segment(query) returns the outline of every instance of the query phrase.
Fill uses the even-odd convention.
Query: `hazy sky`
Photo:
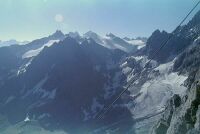
[[[98,33],[102,35],[111,32],[117,35],[122,37],[126,36],[130,37],[143,36],[148,36],[156,29],[166,30],[171,32],[180,21],[188,12],[198,0],[0,0],[0,40],[16,39],[19,40],[30,40],[46,36],[54,32],[59,29],[66,33],[70,31],[77,31],[83,33],[91,30]],[[198,6],[198,11],[200,8]]]

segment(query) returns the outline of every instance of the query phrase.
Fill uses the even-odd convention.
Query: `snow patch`
[[[138,49],[140,49],[146,46],[146,43],[141,40],[131,40],[129,41],[125,40],[126,42],[134,46],[137,46]]]
[[[7,104],[14,100],[15,98],[15,96],[12,96],[8,97],[5,103],[6,104]]]
[[[83,110],[84,117],[83,121],[89,121],[87,120],[91,119],[91,117],[90,113],[85,110]]]
[[[38,115],[38,119],[41,119],[39,120],[46,118],[46,117],[50,117],[50,114],[46,113],[43,114],[39,116]]]
[[[160,72],[158,73],[164,74],[168,73],[172,68],[174,64],[174,61],[170,62],[167,62],[169,63],[159,65],[158,67],[154,69],[155,71],[157,70]]]
[[[103,105],[98,102],[97,99],[98,98],[93,98],[92,104],[90,110],[83,109],[84,118],[83,121],[87,121],[91,119],[96,117],[98,110],[98,109],[102,109],[103,107]]]
[[[104,99],[108,99],[116,93],[118,88],[121,86],[120,81],[121,76],[121,72],[117,72],[113,78],[112,77],[112,82],[110,83],[105,84],[104,87],[105,94],[104,95]]]
[[[25,117],[24,122],[30,122],[31,121],[29,117],[30,116],[26,116],[26,119]]]
[[[42,88],[42,87],[44,84],[48,79],[48,77],[46,77],[38,83],[33,89],[29,90],[28,91],[23,97],[23,98],[27,97],[32,94],[35,94],[40,96],[41,98],[46,99],[54,99],[56,96],[57,89],[51,90],[53,91],[48,91]]]
[[[93,98],[92,106],[91,107],[92,113],[96,113],[99,108],[102,109],[100,108],[104,108],[102,107],[104,106],[99,103],[98,102],[96,98]]]
[[[23,59],[28,58],[34,57],[38,55],[44,48],[45,47],[49,47],[53,45],[55,43],[57,43],[61,40],[50,40],[49,42],[45,44],[41,47],[37,49],[33,50],[31,50],[25,53],[22,57]]]
[[[128,67],[126,67],[122,69],[122,73],[126,75],[130,73],[132,70],[132,68]]]
[[[27,68],[31,63],[33,59],[30,59],[25,65],[21,66],[17,72],[17,76],[18,76],[23,73],[25,73]]]
[[[113,43],[114,49],[118,49],[122,50],[126,52],[128,52],[127,48],[122,46],[123,45],[119,44]]]
[[[135,56],[137,57],[132,57],[137,61],[139,61],[143,59],[145,57],[143,56]]]

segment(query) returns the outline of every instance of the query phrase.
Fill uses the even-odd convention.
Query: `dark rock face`
[[[180,104],[178,105],[180,106],[176,107],[177,98],[180,102],[180,99],[178,96],[174,96],[170,102],[175,102],[173,103],[169,103],[162,118],[161,118],[156,126],[155,125],[154,132],[156,134],[172,134],[170,133],[179,134],[193,133],[195,134],[199,133],[199,126],[195,125],[198,124],[199,124],[199,120],[196,119],[199,118],[198,110],[200,103],[200,99],[199,101],[200,96],[199,92],[200,90],[200,86],[195,84],[196,86],[191,88],[192,91],[187,95],[189,96],[185,102],[178,103]]]
[[[11,49],[7,47],[4,47],[0,49],[0,79],[3,79],[9,75],[10,70],[13,70],[17,68],[18,66],[19,68],[20,62],[20,58],[15,55],[14,50]]]
[[[182,98],[177,97],[172,99],[171,101],[175,101],[168,107],[175,107],[170,110],[166,109],[162,119],[159,121],[165,120],[166,118],[171,120],[166,124],[166,131],[163,133],[168,133],[166,134],[173,133],[177,134],[188,133],[193,133],[195,134],[199,132],[198,127],[195,126],[200,122],[196,119],[200,116],[196,113],[198,113],[199,103],[200,105],[199,94],[199,87],[197,83],[195,82],[199,80],[199,64],[200,66],[199,57],[199,51],[200,53],[199,44],[199,39],[196,39],[192,45],[181,53],[177,58],[173,67],[174,71],[178,71],[181,74],[188,74],[189,76],[186,82],[186,84],[188,87],[189,91],[187,91],[186,95]],[[162,125],[161,124],[156,127],[158,129],[155,129],[155,133],[159,134],[163,134],[160,131],[160,127],[162,127]],[[172,112],[171,116],[167,116],[170,114],[166,114],[170,112],[171,111]]]
[[[196,134],[200,132],[199,121],[199,110],[200,102],[199,97],[200,99],[199,92],[199,86],[198,82],[200,77],[199,73],[200,61],[199,62],[200,57],[199,56],[200,52],[199,37],[200,33],[199,32],[200,17],[200,12],[198,12],[195,16],[187,25],[177,28],[176,31],[179,31],[178,37],[185,38],[182,40],[188,43],[184,46],[181,42],[182,46],[176,47],[182,50],[179,52],[181,52],[177,57],[174,64],[173,69],[175,72],[179,72],[179,74],[184,74],[188,75],[188,78],[184,84],[188,86],[188,90],[185,95],[181,98],[177,96],[175,96],[169,101],[174,103],[169,103],[162,117],[157,124],[154,129],[154,133],[159,134]],[[176,38],[173,39],[177,39],[177,36]],[[170,42],[169,45],[171,44]]]
[[[170,33],[168,33],[164,31],[161,32],[158,30],[157,29],[147,41],[147,44],[145,48],[138,52],[140,55],[143,54],[147,55],[149,57],[147,58],[153,59],[159,62],[160,63],[164,63],[171,60],[177,56],[179,54],[191,43],[191,39],[183,36],[176,36],[171,39],[168,43],[169,44],[165,45],[160,51],[161,46],[173,35]],[[158,56],[154,54],[159,50]]]
[[[185,50],[184,52],[179,55],[175,62],[174,67],[174,71],[177,71],[181,73],[179,74],[188,74],[189,76],[186,82],[186,86],[187,84],[190,88],[192,84],[195,80],[196,73],[198,72],[200,64],[200,54],[199,56],[200,50],[200,44],[199,39],[197,39],[190,48]]]
[[[31,61],[31,64],[26,69],[24,73],[6,80],[0,87],[1,91],[1,102],[5,102],[4,103],[0,111],[9,117],[8,119],[13,123],[21,121],[25,118],[27,114],[33,119],[38,120],[45,128],[52,129],[59,129],[59,128],[74,132],[78,132],[87,128],[93,128],[90,124],[96,120],[97,113],[106,105],[110,103],[113,100],[113,93],[117,93],[122,90],[125,80],[125,76],[119,72],[121,72],[118,64],[121,58],[127,54],[120,50],[110,50],[101,46],[90,39],[86,39],[80,45],[74,38],[68,37],[62,41],[50,47],[45,47],[43,51]],[[112,112],[107,114],[107,118],[95,124],[95,126],[100,126],[103,122],[108,125],[122,118],[127,118],[131,125],[131,114],[127,108],[116,105]],[[117,78],[117,85],[113,85],[112,81]],[[123,100],[119,100],[117,104],[123,104]],[[106,89],[109,90],[112,94],[107,93]],[[126,129],[130,125],[125,125]],[[74,129],[80,126],[80,129]],[[107,94],[107,98],[103,97]],[[118,75],[120,76],[118,80]]]
[[[198,12],[194,17],[188,24],[177,28],[174,32],[176,34],[168,43],[158,54],[160,56],[155,56],[155,51],[159,49],[163,43],[165,43],[172,34],[164,31],[160,32],[162,31],[157,30],[151,35],[147,41],[147,43],[146,47],[141,50],[140,50],[135,54],[142,55],[147,55],[151,60],[152,58],[160,63],[164,63],[171,60],[184,51],[187,47],[191,45],[194,40],[200,35],[200,22],[199,24],[200,18],[200,12]]]
[[[176,107],[174,108],[178,108],[181,104],[181,97],[179,95],[175,94],[172,99],[173,103],[173,105]]]

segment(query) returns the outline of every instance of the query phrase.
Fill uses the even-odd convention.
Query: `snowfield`
[[[179,76],[177,72],[173,72],[172,70],[174,63],[175,60],[172,61],[165,64],[156,65],[158,64],[154,61],[152,62],[153,66],[150,72],[148,72],[144,75],[147,75],[147,78],[143,77],[138,77],[136,81],[134,83],[129,89],[130,92],[133,99],[128,106],[130,110],[133,115],[133,117],[136,121],[136,124],[134,126],[138,134],[144,133],[149,131],[154,123],[159,119],[160,114],[165,110],[167,103],[174,94],[178,94],[182,97],[185,93],[187,88],[184,86],[184,82],[187,78],[187,76],[180,75]],[[122,71],[127,77],[128,84],[130,80],[137,75],[132,72],[134,72],[134,68],[130,68],[127,63],[127,61],[126,61],[121,65]],[[140,64],[141,67],[144,67],[145,63],[149,61],[148,60],[147,57],[132,57],[134,56],[130,57]],[[139,129],[142,128],[142,130]]]
[[[22,57],[23,59],[28,58],[34,57],[38,55],[44,48],[45,47],[49,47],[53,45],[55,43],[57,43],[61,40],[50,40],[49,42],[45,44],[41,47],[37,49],[33,50],[31,50],[25,53]]]
[[[137,48],[140,49],[146,46],[146,43],[141,40],[132,40],[128,41],[125,41],[134,46],[135,46],[139,47]]]

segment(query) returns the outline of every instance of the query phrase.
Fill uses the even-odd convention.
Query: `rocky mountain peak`
[[[56,32],[49,36],[49,38],[54,39],[64,39],[65,37],[65,36],[62,31],[58,30]]]

